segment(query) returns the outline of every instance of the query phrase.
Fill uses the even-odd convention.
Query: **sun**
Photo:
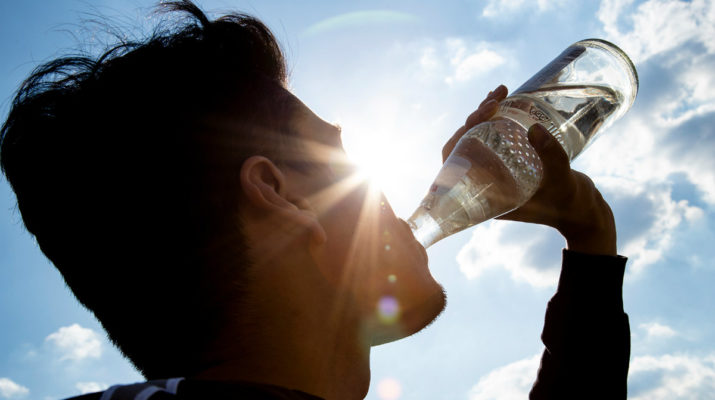
[[[431,142],[427,133],[431,125],[431,121],[424,121],[422,115],[414,112],[414,107],[394,99],[400,95],[391,96],[383,95],[363,102],[362,107],[352,107],[349,112],[334,114],[330,120],[340,126],[342,142],[347,158],[357,169],[359,178],[370,183],[375,192],[384,194],[395,212],[405,217],[411,211],[423,194],[422,189],[429,187],[427,180],[432,173],[434,157],[430,157],[431,152],[428,146]]]
[[[358,130],[353,131],[350,127],[343,127],[344,135],[343,139],[348,159],[355,164],[361,177],[369,181],[371,185],[384,192],[389,192],[399,189],[404,183],[409,171],[408,155],[403,151],[397,135],[389,132]]]

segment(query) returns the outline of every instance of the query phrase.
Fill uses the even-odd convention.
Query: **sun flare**
[[[403,151],[396,135],[385,132],[355,131],[343,128],[347,134],[344,139],[348,159],[358,167],[358,176],[369,181],[371,185],[384,192],[388,193],[399,188],[407,176],[409,164],[407,154]]]

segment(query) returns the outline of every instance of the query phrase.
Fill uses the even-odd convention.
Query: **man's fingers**
[[[474,126],[488,120],[495,114],[499,107],[499,100],[495,99],[491,99],[484,103],[484,105],[479,107],[479,109],[470,115],[465,122],[465,127],[469,130]]]
[[[508,89],[503,85],[499,85],[494,91],[490,92],[486,98],[480,104],[477,110],[468,116],[464,126],[468,131],[472,127],[491,118],[494,114],[496,112],[498,103],[505,99],[508,93]]]
[[[486,103],[490,100],[494,100],[498,102],[504,99],[508,93],[508,89],[503,85],[499,85],[495,90],[489,93],[487,97],[483,100],[479,107],[483,106]]]
[[[490,119],[496,112],[499,105],[498,100],[490,99],[467,118],[467,121],[464,126],[460,127],[447,142],[442,149],[443,162],[445,161],[456,145],[459,140],[468,130],[477,125]]]
[[[505,99],[508,93],[508,89],[503,85],[499,85],[498,87],[489,93],[476,110],[467,117],[465,124],[456,131],[443,147],[442,152],[443,163],[454,148],[461,137],[470,129],[475,126],[492,118],[498,109],[499,102]]]
[[[541,160],[543,169],[544,177],[548,179],[558,179],[567,176],[570,172],[570,161],[565,151],[555,138],[541,125],[537,123],[531,126],[528,132],[528,137],[530,142],[537,152]]]
[[[498,103],[504,99],[508,92],[507,88],[503,85],[499,85],[495,90],[490,92],[475,111],[468,116],[464,125],[465,129],[468,130],[472,127],[491,118],[498,108]]]
[[[481,105],[476,111],[469,115],[464,125],[467,130],[471,129],[474,126],[491,118],[498,108],[498,101],[494,99],[489,99]]]
[[[518,209],[504,215],[500,219],[528,222],[555,226],[557,220],[554,216],[560,209],[554,205],[569,203],[565,199],[573,197],[576,188],[574,178],[571,173],[570,163],[567,155],[556,139],[541,125],[537,123],[530,127],[528,133],[528,139],[538,154],[542,164],[543,176],[540,187],[533,197]]]

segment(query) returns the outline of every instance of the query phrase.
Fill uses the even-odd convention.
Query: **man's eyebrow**
[[[342,127],[336,123],[330,123],[318,117],[306,108],[299,108],[294,111],[294,116],[298,118],[298,121],[307,121],[307,124],[301,124],[304,129],[317,131],[319,139],[318,140],[326,144],[337,146],[341,146],[342,144],[341,136],[342,132]]]

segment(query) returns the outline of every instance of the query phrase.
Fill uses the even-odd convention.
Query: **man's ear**
[[[241,168],[240,175],[241,188],[248,201],[252,206],[268,211],[277,211],[280,209],[293,209],[297,208],[285,199],[284,194],[286,187],[285,176],[275,165],[272,161],[262,156],[250,156],[243,164]]]
[[[317,216],[314,211],[310,209],[305,200],[289,193],[285,175],[271,160],[262,156],[252,156],[243,162],[240,173],[240,180],[241,188],[248,203],[255,208],[279,216],[281,220],[286,222],[290,221],[303,227],[311,232],[312,240],[318,244],[322,244],[326,239],[325,231],[318,221]]]

